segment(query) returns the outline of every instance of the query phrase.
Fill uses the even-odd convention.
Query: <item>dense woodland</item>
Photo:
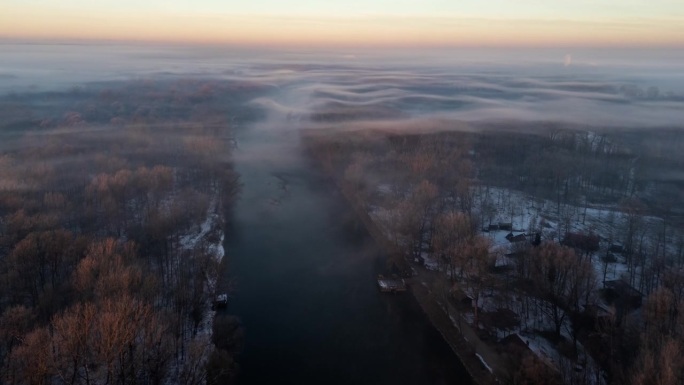
[[[10,95],[0,99],[0,323],[0,384],[161,384],[169,382],[183,384],[228,383],[237,371],[233,358],[240,345],[234,320],[221,318],[212,324],[218,329],[209,340],[212,314],[208,308],[219,271],[226,214],[239,192],[239,178],[231,167],[232,131],[234,123],[255,117],[255,111],[241,104],[259,90],[251,85],[209,81],[167,80],[93,84],[68,91]]]
[[[366,130],[335,132],[312,131],[307,136],[307,147],[323,169],[356,198],[391,241],[393,253],[390,263],[398,273],[410,272],[410,264],[432,258],[441,272],[430,287],[447,312],[456,309],[459,321],[466,315],[483,340],[509,361],[505,379],[512,384],[570,383],[575,384],[683,384],[684,374],[684,282],[683,182],[680,173],[684,163],[680,150],[684,145],[682,130],[660,129],[647,130],[587,129],[551,124],[500,124],[480,124],[470,130],[413,134],[394,131]],[[505,250],[493,245],[488,231],[499,226],[514,231],[515,222],[528,210],[523,201],[545,208],[542,215],[530,220],[521,239]],[[559,353],[551,362],[529,353],[529,344],[510,344],[509,332],[540,336]],[[605,279],[610,265],[625,268],[615,281]],[[600,224],[586,215],[591,211],[603,213]]]
[[[389,268],[401,275],[411,271],[411,263],[433,259],[438,265],[430,286],[436,300],[477,329],[482,340],[503,356],[508,382],[514,384],[682,384],[684,344],[684,183],[682,178],[684,137],[679,129],[628,130],[568,127],[560,124],[482,123],[463,131],[411,133],[361,129],[354,131],[319,130],[305,134],[305,144],[322,168],[355,197],[382,229],[391,246]],[[235,357],[241,343],[239,327],[232,317],[214,317],[208,308],[221,267],[221,240],[227,229],[228,214],[240,190],[239,178],[230,164],[235,125],[259,117],[259,111],[244,103],[265,90],[249,83],[168,79],[92,84],[65,92],[14,94],[0,98],[0,384],[177,384],[231,383],[237,371]],[[529,332],[548,340],[560,355],[553,364],[507,342],[514,331]],[[525,233],[511,251],[498,248],[486,234],[498,228]],[[345,120],[346,111],[333,106],[309,119],[321,125]],[[543,208],[521,228],[513,228],[529,211],[526,201]],[[395,110],[370,110],[363,118],[396,117]],[[594,224],[596,212],[605,214]]]

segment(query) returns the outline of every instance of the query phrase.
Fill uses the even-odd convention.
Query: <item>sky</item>
[[[0,6],[0,39],[28,40],[108,40],[277,46],[344,46],[439,47],[443,46],[488,47],[684,47],[684,1],[679,0],[342,0],[41,0],[2,0]]]

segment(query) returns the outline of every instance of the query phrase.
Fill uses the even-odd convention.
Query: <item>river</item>
[[[233,227],[225,245],[229,264],[222,280],[235,282],[228,312],[241,318],[245,334],[245,348],[239,359],[241,384],[471,384],[468,375],[446,343],[432,326],[410,294],[390,295],[378,292],[374,279],[384,266],[383,256],[363,229],[356,225],[340,194],[318,174],[302,153],[297,130],[273,117],[244,127],[237,132],[238,149],[235,154],[235,165],[243,184],[241,197],[232,213]]]

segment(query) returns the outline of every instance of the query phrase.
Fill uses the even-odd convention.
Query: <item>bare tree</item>
[[[569,311],[577,311],[587,298],[595,285],[594,271],[590,263],[577,257],[572,249],[554,243],[548,242],[535,249],[533,254],[532,275],[537,293],[541,300],[542,310],[554,322],[556,336],[561,337],[561,330]]]

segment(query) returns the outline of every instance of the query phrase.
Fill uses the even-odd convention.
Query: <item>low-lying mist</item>
[[[599,338],[588,332],[594,300],[595,272],[629,275],[642,293],[668,293],[669,267],[684,267],[684,54],[650,51],[483,50],[279,52],[218,47],[171,47],[108,45],[0,45],[0,384],[10,372],[11,380],[73,378],[88,372],[105,382],[121,372],[120,382],[230,384],[244,370],[244,383],[296,382],[313,374],[329,379],[331,373],[359,376],[335,378],[341,383],[367,382],[380,372],[395,373],[384,382],[430,383],[422,375],[455,367],[448,345],[435,349],[423,325],[430,308],[441,316],[453,336],[456,323],[442,303],[458,305],[459,325],[474,313],[474,332],[496,342],[504,329],[481,329],[478,315],[478,298],[513,308],[482,307],[482,321],[509,318],[506,334],[524,331],[558,342],[559,360],[572,345],[563,330],[573,333],[577,362],[563,366],[586,380],[593,371],[589,350],[592,339],[600,352],[610,337],[640,338],[630,317],[627,333],[613,320],[614,312],[596,319]],[[373,276],[394,266],[399,274],[414,276],[424,256],[431,258],[435,271],[416,279],[415,301],[377,296]],[[548,243],[534,252],[531,245],[491,248],[485,233],[504,235],[506,244],[530,231],[536,243],[596,240],[579,255]],[[628,368],[623,351],[637,343],[620,338],[602,368]],[[230,308],[214,318],[209,306],[218,293],[230,293]],[[616,241],[625,263],[608,252]],[[480,373],[484,358],[468,353]]]
[[[470,129],[482,122],[520,127],[526,122],[554,122],[588,128],[620,128],[679,127],[684,117],[684,56],[655,50],[629,51],[579,51],[573,54],[562,50],[442,50],[402,52],[341,51],[319,52],[292,51],[286,52],[204,47],[172,47],[105,45],[18,45],[4,44],[4,60],[0,70],[0,89],[6,109],[31,100],[49,114],[49,105],[62,104],[68,106],[74,92],[114,88],[117,81],[170,81],[190,79],[238,84],[261,91],[251,95],[250,107],[260,108],[276,127],[358,129],[364,126],[401,130],[420,129]],[[71,94],[53,94],[67,89]]]

